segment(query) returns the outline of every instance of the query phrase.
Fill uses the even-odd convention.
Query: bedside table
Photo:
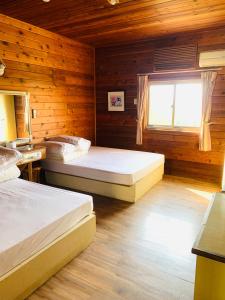
[[[21,171],[27,169],[28,176],[28,180],[31,181],[33,181],[33,162],[39,161],[46,158],[46,149],[44,146],[36,145],[25,145],[27,146],[22,146],[17,148],[17,149],[23,156],[22,160],[20,160],[17,164]]]

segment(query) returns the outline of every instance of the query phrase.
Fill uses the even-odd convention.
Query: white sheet
[[[87,154],[69,162],[64,163],[53,160],[46,160],[42,162],[44,169],[51,171],[87,178],[107,182],[131,186],[132,185],[160,166],[163,165],[165,160],[164,155],[146,152],[118,149],[92,146]]]
[[[87,195],[59,189],[25,181],[21,179],[14,179],[9,181],[0,183],[0,273],[0,277],[11,269],[34,254],[57,238],[78,223],[82,219],[92,213],[93,207],[92,197]]]

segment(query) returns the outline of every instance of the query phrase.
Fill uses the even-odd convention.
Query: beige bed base
[[[93,239],[96,229],[96,224],[95,215],[92,215],[85,218],[74,227],[61,236],[53,242],[31,257],[0,278],[0,300],[22,300],[29,296],[32,292],[43,284],[47,280],[81,252],[90,244]]]
[[[75,189],[77,190],[100,195],[130,202],[135,202],[141,197],[154,185],[162,179],[164,171],[164,165],[162,165],[156,169],[140,180],[133,185],[129,186],[99,181],[81,177],[60,173],[50,171],[46,171],[46,180],[48,184]]]

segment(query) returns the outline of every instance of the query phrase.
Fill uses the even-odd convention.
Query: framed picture
[[[125,107],[124,102],[124,91],[114,91],[112,92],[108,92],[108,111],[124,111]]]

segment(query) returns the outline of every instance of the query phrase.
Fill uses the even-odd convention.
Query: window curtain
[[[144,118],[146,110],[147,103],[149,94],[149,76],[147,75],[138,75],[137,79],[138,83],[137,100],[137,126],[136,143],[137,145],[141,145],[142,143],[142,137]]]
[[[213,90],[215,85],[217,74],[217,72],[211,71],[206,71],[208,72],[203,72],[202,71],[201,76],[203,86],[203,90],[202,111],[202,116],[200,132],[199,141],[199,150],[202,151],[211,151],[211,146],[210,125],[211,109],[212,105],[212,98]]]

